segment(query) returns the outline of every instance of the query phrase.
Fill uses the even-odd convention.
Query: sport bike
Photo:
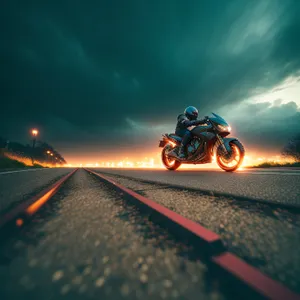
[[[175,170],[179,168],[181,164],[204,164],[213,162],[214,156],[219,167],[228,172],[232,172],[238,169],[244,160],[245,150],[242,144],[237,138],[227,137],[230,133],[231,129],[228,123],[220,116],[212,112],[213,117],[208,117],[205,125],[192,126],[189,129],[194,137],[187,146],[187,156],[184,160],[179,158],[179,149],[182,138],[174,134],[163,134],[158,146],[163,148],[161,155],[162,161],[165,167],[169,170]]]

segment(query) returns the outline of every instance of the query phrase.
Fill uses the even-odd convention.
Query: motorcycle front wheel
[[[162,162],[163,164],[166,168],[167,169],[171,171],[175,170],[179,168],[181,164],[182,163],[174,159],[168,157],[167,154],[169,152],[173,150],[173,149],[170,145],[166,145],[163,149],[161,155]]]
[[[221,146],[218,147],[216,158],[217,163],[220,168],[227,172],[232,172],[237,170],[241,165],[243,161],[245,154],[245,150],[242,144],[238,141],[231,141],[229,145],[232,151],[231,155],[227,158],[223,153]]]

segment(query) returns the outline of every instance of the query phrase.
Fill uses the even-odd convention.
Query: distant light
[[[20,218],[16,220],[16,225],[18,226],[22,226],[24,222],[21,218]]]
[[[38,131],[37,129],[32,129],[31,133],[32,133],[33,136],[37,136],[39,132]]]

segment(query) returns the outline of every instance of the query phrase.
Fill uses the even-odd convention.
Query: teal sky
[[[300,130],[299,100],[296,95],[299,90],[300,66],[300,0],[269,0],[251,1],[247,0],[179,1],[143,1],[139,0],[117,1],[1,1],[0,8],[1,37],[0,52],[1,65],[0,74],[1,86],[0,135],[24,141],[28,138],[27,132],[33,125],[41,130],[41,138],[56,146],[66,157],[80,153],[117,153],[128,150],[133,146],[137,149],[155,149],[161,133],[173,130],[177,116],[187,105],[197,106],[202,116],[212,111],[223,115],[235,130],[235,134],[250,147],[257,145],[262,149],[280,149],[287,139]]]

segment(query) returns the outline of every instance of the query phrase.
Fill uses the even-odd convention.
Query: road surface
[[[174,172],[165,170],[154,170],[148,169],[144,170],[134,169],[95,169],[104,173],[122,175],[132,178],[166,184],[170,186],[179,186],[201,190],[214,192],[226,196],[230,195],[244,197],[250,199],[259,199],[259,200],[300,206],[300,170],[278,169],[258,169],[244,170],[233,173],[228,173],[217,169],[195,170],[179,170]]]
[[[40,168],[38,169],[12,170],[8,171],[0,171],[0,214],[10,209],[18,203],[23,201],[42,190],[65,175],[71,171],[67,168],[60,168],[46,169]]]
[[[63,299],[179,299],[183,296],[187,299],[235,299],[223,290],[220,282],[210,273],[206,263],[189,259],[189,248],[173,241],[166,232],[159,230],[133,208],[124,208],[124,203],[119,194],[113,191],[109,185],[103,183],[86,172],[82,170],[73,175],[53,198],[50,204],[44,207],[34,218],[31,226],[25,228],[0,245],[0,264],[0,299]]]
[[[215,196],[208,196],[196,190],[192,191],[185,189],[173,189],[172,184],[165,186],[160,183],[172,182],[176,185],[198,187],[196,179],[198,176],[205,180],[209,177],[221,180],[225,176],[217,172],[199,173],[191,171],[178,173],[161,171],[135,170],[97,169],[101,173],[121,184],[161,204],[219,234],[225,241],[230,250],[265,273],[288,285],[300,290],[300,257],[299,253],[300,241],[300,217],[299,210],[287,210],[255,202],[256,201],[237,200],[233,197]],[[249,180],[250,173],[246,176],[236,181],[237,187],[245,177]],[[274,178],[282,175],[261,175],[270,177],[270,183]],[[154,182],[144,183],[147,178]],[[276,194],[281,192],[274,187]],[[300,189],[295,184],[294,189]],[[237,177],[245,174],[237,174]],[[299,179],[298,175],[294,176]]]
[[[217,274],[211,272],[205,260],[195,260],[189,255],[190,248],[177,242],[165,232],[149,221],[147,215],[142,215],[133,207],[126,206],[122,195],[118,193],[108,184],[80,169],[66,182],[55,196],[33,218],[31,223],[0,244],[0,299],[49,299],[228,299],[234,299],[234,295],[224,287]],[[269,171],[255,170],[242,173],[231,174],[215,171],[198,172],[192,171],[169,172],[161,170],[151,170],[97,169],[117,182],[161,204],[219,234],[230,251],[272,278],[280,282],[296,292],[300,293],[300,215],[299,210],[277,208],[278,207],[226,196],[236,193],[250,199],[263,199],[279,203],[298,204],[299,182],[299,171]],[[0,181],[7,176],[16,176],[14,180],[8,181],[5,187],[7,195],[17,193],[13,183],[24,184],[35,173],[45,185],[47,171],[29,173],[14,173],[0,176]],[[200,191],[208,189],[209,180],[212,184],[213,190],[221,193],[209,195]],[[56,169],[49,178],[62,176],[71,171],[62,169],[59,175]],[[183,188],[179,190],[178,185],[191,187],[195,190]],[[258,191],[263,181],[265,188],[263,192]],[[279,197],[282,189],[287,192],[283,198]],[[225,188],[221,185],[225,182],[229,185]]]

